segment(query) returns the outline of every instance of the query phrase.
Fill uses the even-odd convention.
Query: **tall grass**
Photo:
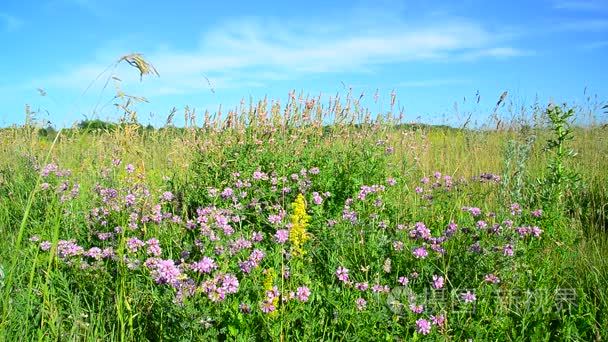
[[[0,340],[351,340],[606,340],[608,253],[606,235],[608,146],[605,128],[599,125],[572,128],[572,140],[562,142],[579,154],[561,154],[559,170],[580,174],[579,187],[569,188],[561,179],[559,206],[539,194],[546,190],[557,164],[545,148],[553,133],[546,110],[533,112],[536,122],[502,121],[498,129],[475,129],[405,125],[399,112],[373,115],[350,95],[324,103],[321,99],[290,94],[284,106],[265,100],[222,113],[197,117],[193,110],[186,111],[187,128],[173,127],[173,111],[162,129],[147,129],[137,124],[136,111],[128,96],[121,99],[126,119],[115,125],[84,125],[53,136],[28,126],[0,129],[0,286],[2,291]],[[237,291],[223,285],[233,275],[238,281]],[[216,268],[197,263],[211,257]],[[144,64],[144,74],[157,72],[150,65]],[[295,212],[310,216],[307,220],[294,219]],[[256,248],[265,257],[251,261]],[[213,292],[221,285],[228,293]],[[180,275],[171,280],[167,270]],[[298,234],[288,231],[298,224]]]

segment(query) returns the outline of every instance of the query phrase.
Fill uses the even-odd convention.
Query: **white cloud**
[[[242,87],[262,87],[275,80],[307,79],[314,75],[329,73],[373,73],[379,66],[418,61],[469,61],[484,58],[508,58],[522,55],[527,52],[508,45],[507,34],[491,31],[477,23],[466,19],[442,18],[425,22],[407,22],[391,15],[384,15],[382,26],[368,16],[363,21],[356,18],[342,19],[341,25],[331,24],[331,20],[301,23],[291,23],[261,18],[244,18],[227,22],[203,34],[196,49],[178,51],[167,48],[147,53],[145,57],[159,70],[160,78],[147,80],[139,85],[137,72],[130,70],[126,72],[125,84],[136,83],[139,90],[144,90],[145,96],[193,93],[209,90],[205,76],[210,78],[215,89]],[[94,62],[74,66],[70,70],[32,82],[35,86],[68,88],[84,90],[108,65]],[[124,75],[125,69],[120,69],[120,75]]]

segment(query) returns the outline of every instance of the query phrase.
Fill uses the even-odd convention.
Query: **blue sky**
[[[120,86],[126,93],[146,97],[149,103],[138,106],[140,122],[161,125],[172,107],[183,108],[186,104],[200,111],[235,107],[244,99],[268,97],[285,103],[290,90],[328,99],[338,93],[345,95],[350,87],[357,98],[362,92],[372,112],[386,111],[393,89],[407,120],[458,124],[472,111],[474,120],[485,120],[502,92],[508,90],[513,110],[532,105],[537,98],[543,104],[550,100],[581,104],[591,95],[603,101],[608,99],[608,0],[473,1],[441,2],[413,1],[335,1],[278,2],[186,1],[1,0],[0,5],[0,126],[23,123],[25,103],[40,111],[38,118],[51,121],[57,127],[68,126],[86,116],[115,120],[119,115],[111,101],[114,91],[113,81],[103,90],[105,80],[114,75],[121,79]],[[159,70],[160,77],[139,79],[138,72],[126,65],[111,69],[95,82],[96,77],[121,56],[133,52],[140,52]],[[36,88],[43,88],[48,96],[41,97]],[[478,90],[482,102],[474,102]],[[215,91],[211,91],[205,77],[209,79]],[[377,89],[379,96],[377,103],[373,98]],[[502,108],[503,115],[508,115],[509,108]]]

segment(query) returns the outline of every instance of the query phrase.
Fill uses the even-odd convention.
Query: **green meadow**
[[[186,109],[185,127],[174,127],[171,117],[163,128],[140,126],[132,101],[123,97],[124,120],[118,123],[87,121],[66,130],[42,129],[32,124],[0,130],[0,341],[206,341],[210,340],[263,341],[359,340],[364,341],[600,341],[608,338],[608,265],[607,222],[608,138],[606,126],[580,119],[588,115],[583,109],[548,104],[531,108],[525,119],[496,121],[489,117],[487,125],[452,127],[409,123],[394,112],[370,113],[351,98],[327,103],[293,95],[284,105],[262,101],[227,113],[199,116]]]

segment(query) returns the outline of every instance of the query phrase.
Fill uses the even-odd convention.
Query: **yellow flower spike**
[[[273,268],[269,268],[264,271],[264,278],[263,285],[264,291],[272,291],[273,289],[274,283],[274,279],[276,275],[276,273]],[[275,296],[272,300],[272,305],[276,308],[278,308],[279,302],[279,298]],[[275,311],[268,313],[269,317],[276,317],[278,312],[276,309]]]
[[[273,285],[275,274],[274,269],[270,268],[266,270],[265,271],[265,275],[263,285],[265,291],[271,291],[273,287]]]
[[[302,256],[306,254],[302,247],[303,244],[311,238],[305,229],[309,226],[310,216],[306,212],[306,202],[303,195],[299,194],[296,199],[292,204],[293,213],[291,216],[291,220],[292,226],[289,232],[289,240],[292,245],[292,254],[295,256]]]

